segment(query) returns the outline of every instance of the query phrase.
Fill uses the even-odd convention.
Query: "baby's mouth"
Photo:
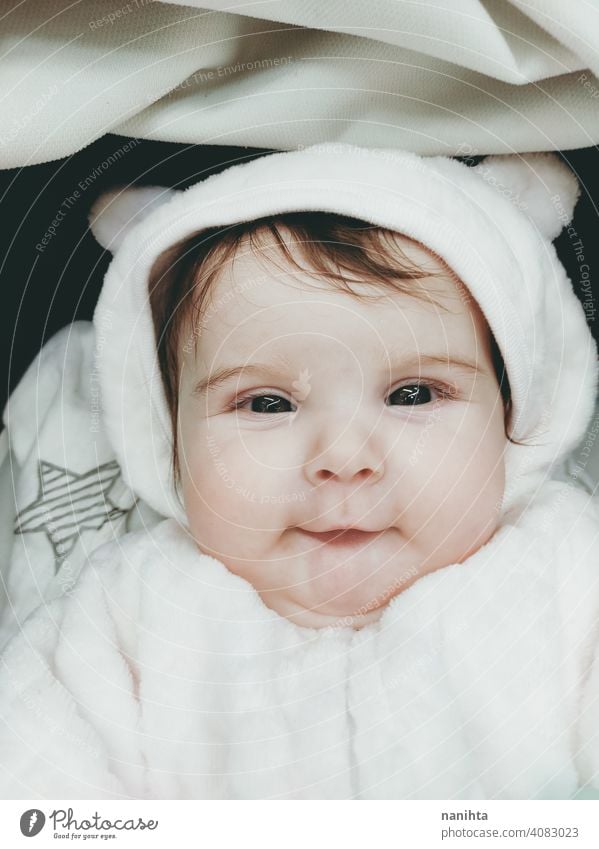
[[[322,532],[312,532],[299,528],[297,529],[316,542],[325,543],[330,546],[357,546],[367,544],[385,532],[383,531],[364,531],[353,528],[338,529]]]

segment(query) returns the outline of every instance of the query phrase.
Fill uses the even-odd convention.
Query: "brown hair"
[[[254,253],[274,243],[282,257],[295,268],[312,276],[324,278],[335,287],[360,298],[368,297],[351,289],[351,282],[373,284],[373,299],[377,288],[386,288],[436,303],[428,291],[406,282],[439,275],[438,270],[417,265],[407,257],[398,244],[395,231],[375,226],[365,221],[332,213],[316,212],[294,212],[265,217],[228,226],[206,229],[182,240],[161,254],[152,267],[149,284],[149,295],[162,380],[172,423],[174,477],[178,481],[177,443],[178,389],[181,337],[183,327],[191,325],[190,339],[197,340],[197,327],[213,283],[225,265],[233,260],[243,240],[247,239]],[[509,383],[500,351],[491,332],[491,349],[493,362],[504,404],[506,428],[511,402]],[[282,231],[288,231],[307,266],[302,266],[292,254],[282,235]],[[454,274],[446,268],[445,273]]]

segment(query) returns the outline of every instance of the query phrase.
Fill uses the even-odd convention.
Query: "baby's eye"
[[[250,406],[251,412],[260,413],[276,413],[291,412],[295,409],[289,400],[274,394],[264,394],[262,395],[255,395],[240,399],[235,405],[236,409],[241,409],[249,402],[251,402]]]
[[[393,391],[388,397],[388,404],[393,405],[412,406],[430,403],[432,399],[431,390],[443,396],[441,391],[428,385],[415,383],[402,386]]]
[[[431,384],[419,383],[415,383],[402,386],[393,391],[387,398],[387,405],[410,406],[429,404],[434,397],[441,398],[453,397],[456,393],[450,389]],[[242,397],[235,400],[228,409],[248,409],[251,413],[263,414],[278,414],[294,412],[298,409],[291,401],[275,393],[262,393]]]

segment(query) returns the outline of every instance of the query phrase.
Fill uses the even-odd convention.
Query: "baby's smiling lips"
[[[302,533],[311,538],[316,542],[325,543],[330,546],[353,546],[366,544],[384,532],[382,530],[376,531],[366,531],[355,528],[340,528],[322,532],[314,532],[299,528]]]

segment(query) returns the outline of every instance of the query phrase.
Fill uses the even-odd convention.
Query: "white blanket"
[[[566,3],[561,0],[379,0],[375,2],[309,3],[293,0],[232,4],[216,0],[171,0],[167,4],[142,0],[72,2],[68,0],[5,4],[0,35],[0,67],[3,83],[3,121],[0,130],[0,167],[17,167],[70,156],[107,133],[181,143],[288,149],[329,140],[385,148],[401,148],[427,154],[503,153],[586,147],[599,140],[599,52],[599,11],[595,3]],[[74,188],[77,202],[117,160],[129,159],[138,142],[117,140],[109,156],[92,160]]]
[[[588,495],[564,483],[548,480],[526,511],[511,510],[494,538],[466,561],[426,575],[390,602],[379,622],[358,632],[345,627],[316,630],[299,627],[266,608],[252,586],[200,552],[173,520],[164,520],[152,530],[131,533],[96,550],[72,592],[38,609],[5,651],[0,679],[0,749],[5,769],[0,780],[0,797],[55,798],[189,798],[400,799],[569,798],[583,785],[599,788],[599,739],[595,732],[599,697],[598,622],[599,606],[598,509]]]

